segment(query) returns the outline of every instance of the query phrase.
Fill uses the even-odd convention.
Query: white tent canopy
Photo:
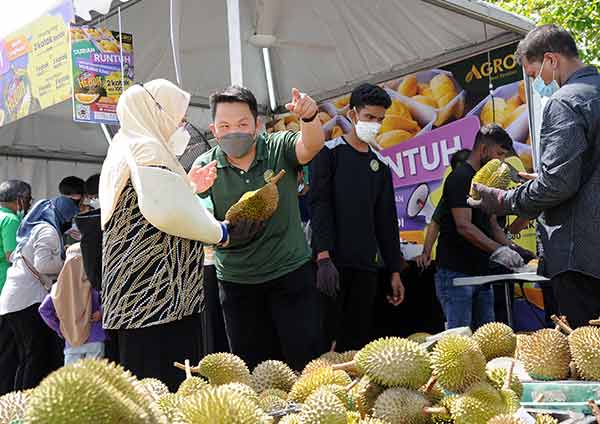
[[[292,87],[297,87],[320,100],[344,94],[361,81],[379,82],[404,74],[453,62],[518,40],[533,27],[531,22],[481,1],[469,0],[307,0],[301,2],[290,0],[130,0],[123,4],[115,0],[107,15],[96,15],[91,24],[118,30],[117,6],[121,5],[122,30],[134,34],[135,73],[137,82],[161,77],[176,81],[173,51],[178,59],[182,86],[193,94],[191,121],[205,129],[210,119],[207,109],[208,95],[233,81],[251,88],[265,109],[274,104],[281,106],[287,102]],[[72,123],[70,102],[66,102],[0,128],[0,155],[96,162],[100,164],[108,145],[99,125]],[[173,7],[174,39],[179,41],[177,49],[171,47],[170,7]],[[272,74],[271,91],[269,85],[268,74]],[[80,5],[91,0],[76,0]]]

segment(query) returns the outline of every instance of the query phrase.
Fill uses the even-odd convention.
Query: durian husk
[[[274,214],[277,209],[279,200],[279,194],[277,184],[285,175],[285,170],[282,170],[261,188],[254,191],[246,192],[240,199],[240,200],[230,207],[225,216],[226,220],[233,224],[241,220],[259,221],[259,222],[268,220]]]
[[[570,370],[571,354],[567,337],[563,334],[556,330],[550,329],[542,329],[527,337],[519,350],[519,359],[523,362],[525,369],[532,378],[540,380],[563,380],[569,377]]]
[[[571,333],[568,338],[571,353],[579,375],[585,380],[600,381],[600,328],[596,327],[587,326],[578,328]]]
[[[430,422],[429,417],[424,411],[429,405],[428,400],[420,392],[398,387],[386,389],[377,399],[373,411],[373,417],[392,423],[426,424]]]
[[[485,371],[486,363],[485,358],[478,345],[473,339],[463,336],[451,335],[443,338],[438,342],[431,354],[431,358],[434,376],[438,379],[438,383],[447,390],[456,393],[462,393],[472,385],[486,379]]]
[[[506,324],[494,322],[481,326],[473,335],[473,337],[477,342],[483,353],[487,361],[500,357],[513,357],[516,347],[516,337],[512,329]]]

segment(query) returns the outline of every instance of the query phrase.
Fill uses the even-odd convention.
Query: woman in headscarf
[[[70,198],[60,196],[49,200],[41,200],[31,209],[21,224],[17,234],[17,246],[12,257],[12,265],[7,274],[7,279],[0,298],[0,313],[12,332],[16,343],[19,362],[15,379],[15,390],[22,390],[35,387],[47,374],[61,365],[62,361],[57,337],[46,325],[38,313],[38,307],[49,291],[53,282],[61,270],[65,256],[63,241],[63,233],[70,228],[72,219],[79,211],[79,206]]]
[[[203,242],[214,244],[226,243],[229,237],[236,238],[233,229],[213,219],[204,221],[206,236],[182,237],[181,227],[178,231],[155,227],[152,218],[143,207],[147,198],[180,191],[182,199],[176,198],[175,214],[189,196],[197,203],[188,205],[204,209],[195,194],[207,190],[216,177],[215,163],[204,168],[192,170],[189,178],[177,158],[186,147],[189,136],[185,136],[185,114],[189,105],[190,95],[167,80],[155,80],[142,85],[138,84],[127,89],[119,99],[117,113],[121,127],[111,142],[107,157],[102,168],[99,193],[102,225],[104,231],[102,285],[103,324],[118,347],[119,362],[140,378],[152,377],[161,379],[173,392],[185,377],[183,372],[173,368],[173,362],[189,359],[194,363],[200,360],[202,339],[200,313],[203,294],[202,285]],[[147,188],[139,177],[141,170],[160,168],[179,177],[176,181],[169,179],[171,187],[161,184]],[[173,214],[173,205],[165,201],[164,209],[169,208]]]

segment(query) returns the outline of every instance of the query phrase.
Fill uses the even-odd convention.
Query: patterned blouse
[[[194,313],[200,312],[203,301],[202,278],[203,246],[200,242],[169,235],[152,226],[142,215],[139,208],[137,195],[130,181],[120,196],[115,212],[107,224],[103,237],[103,282],[102,287],[103,323],[104,329],[135,329],[172,322]]]

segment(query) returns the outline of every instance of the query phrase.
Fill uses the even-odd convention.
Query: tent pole
[[[262,48],[263,57],[264,61],[264,65],[267,82],[267,86],[269,98],[271,112],[275,112],[277,108],[276,94],[274,84],[274,80],[272,70],[272,66],[270,58],[270,52],[269,48]]]
[[[243,86],[243,74],[242,51],[241,25],[240,6],[239,0],[227,0],[227,17],[228,25],[229,47],[230,77],[231,84]]]

